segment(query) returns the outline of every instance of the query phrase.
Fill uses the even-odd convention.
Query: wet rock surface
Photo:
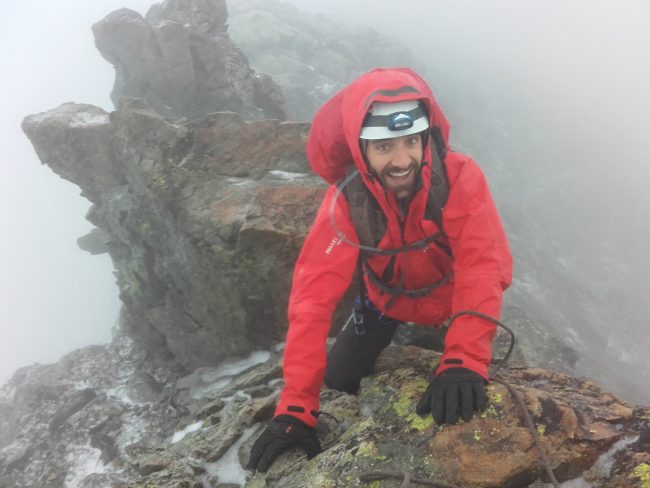
[[[443,427],[415,414],[415,406],[440,355],[415,346],[390,346],[381,356],[375,373],[363,380],[358,396],[322,389],[321,414],[317,428],[325,452],[310,461],[297,449],[283,454],[267,473],[244,472],[250,447],[272,415],[281,382],[280,355],[275,352],[260,352],[176,379],[173,372],[153,365],[125,337],[108,346],[95,346],[73,352],[54,365],[22,368],[0,392],[1,419],[0,486],[43,487],[217,487],[231,486],[262,487],[343,487],[366,486],[359,480],[371,472],[381,471],[384,479],[377,486],[400,486],[403,472],[412,478],[470,488],[544,486],[545,472],[531,434],[525,424],[521,408],[503,384],[492,383],[487,387],[489,402],[487,409],[470,421]],[[644,487],[644,473],[649,460],[650,418],[648,409],[632,408],[590,383],[548,370],[528,368],[513,363],[500,371],[501,377],[518,390],[531,414],[554,473],[560,482],[581,477],[595,487]],[[143,375],[150,378],[140,387]]]

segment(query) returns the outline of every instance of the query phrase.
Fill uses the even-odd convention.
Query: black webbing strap
[[[404,276],[403,272],[400,279],[396,285],[390,285],[382,280],[363,259],[359,259],[362,261],[362,270],[368,277],[371,283],[381,291],[390,294],[391,298],[386,306],[387,310],[391,306],[395,298],[400,295],[403,295],[409,298],[417,298],[428,295],[432,290],[443,285],[453,276],[453,272],[451,271],[442,278],[423,288],[411,289],[407,289],[403,287]]]

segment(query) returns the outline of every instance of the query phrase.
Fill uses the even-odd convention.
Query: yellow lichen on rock
[[[433,422],[431,415],[421,417],[415,413],[415,406],[420,397],[427,387],[429,383],[423,378],[418,378],[404,384],[397,393],[398,398],[393,407],[396,413],[401,417],[408,421],[411,428],[417,430],[425,430],[431,426]]]
[[[632,472],[631,476],[639,479],[642,483],[640,488],[650,488],[650,464],[643,463],[636,466]]]
[[[375,443],[371,441],[362,441],[359,445],[356,455],[381,461],[387,460],[387,456],[380,454],[378,449]]]

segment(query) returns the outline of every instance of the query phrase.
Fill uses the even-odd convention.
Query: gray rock
[[[227,9],[225,0],[169,0],[151,7],[145,18],[128,8],[115,11],[93,26],[96,44],[101,53],[116,68],[116,79],[111,98],[116,106],[123,97],[135,97],[144,99],[159,112],[165,116],[196,118],[215,111],[233,111],[248,119],[275,118],[286,119],[282,93],[272,80],[257,78],[244,55],[229,39],[226,27]]]
[[[215,365],[227,357],[244,353],[255,347],[266,348],[284,335],[286,306],[292,267],[325,185],[318,179],[309,175],[303,151],[307,125],[264,121],[245,123],[237,114],[217,113],[189,124],[165,119],[142,100],[124,99],[93,144],[69,147],[65,141],[90,129],[75,122],[89,110],[87,106],[70,106],[24,120],[24,129],[45,161],[56,171],[72,179],[83,188],[92,188],[97,198],[87,217],[109,237],[107,247],[115,266],[123,309],[121,328],[162,363],[172,361],[189,371],[198,367]],[[102,160],[108,167],[92,173],[79,169],[92,159],[97,145],[114,157]],[[112,180],[101,177],[105,174],[120,175]],[[56,156],[66,150],[65,160]]]
[[[118,170],[110,138],[110,115],[100,108],[85,104],[66,103],[44,114],[37,114],[26,117],[23,122],[23,129],[28,135],[42,163],[51,167],[60,176],[79,185],[82,189],[82,194],[92,202],[98,202],[107,189],[126,183],[123,176]]]
[[[55,433],[69,417],[76,413],[88,404],[92,400],[96,397],[95,391],[89,388],[78,391],[76,391],[66,399],[64,404],[58,408],[49,424],[48,429],[51,433]]]
[[[112,345],[90,347],[73,352],[54,365],[23,368],[0,392],[0,409],[11,417],[15,430],[2,423],[0,438],[6,439],[0,452],[0,486],[63,488],[69,486],[92,488],[115,486],[142,488],[153,486],[160,488],[218,486],[217,461],[229,452],[233,470],[247,463],[250,447],[274,413],[281,371],[278,355],[248,369],[233,361],[216,369],[204,368],[173,382],[171,373],[133,353],[131,344],[119,335]],[[245,487],[359,486],[359,476],[378,470],[397,476],[406,471],[411,477],[471,488],[541,486],[542,468],[519,407],[504,386],[494,383],[488,386],[489,409],[468,422],[442,427],[414,414],[415,405],[440,354],[419,347],[391,345],[381,354],[375,373],[364,379],[358,395],[350,395],[323,388],[317,431],[325,452],[309,461],[300,450],[291,450],[279,457],[267,473],[249,474]],[[509,365],[500,374],[520,391],[534,419],[559,480],[573,479],[586,471],[590,480],[603,488],[641,486],[629,482],[638,463],[645,462],[650,429],[647,409],[632,409],[591,383],[546,370]],[[127,396],[128,385],[140,380],[145,372],[156,385],[168,378],[159,397],[145,403]],[[592,467],[598,457],[620,441],[616,456],[609,474]],[[66,411],[65,422],[52,432],[46,427],[61,416]],[[183,399],[183,413],[174,407],[174,397]],[[83,391],[95,392],[97,396],[78,408],[89,395]],[[230,376],[228,382],[214,387],[214,381]]]
[[[105,232],[97,228],[93,228],[89,233],[77,239],[77,244],[79,248],[88,252],[94,255],[102,254],[108,252],[108,247],[107,245],[110,238]]]

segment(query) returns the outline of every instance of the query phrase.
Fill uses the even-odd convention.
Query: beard
[[[408,167],[404,168],[398,168],[390,164],[383,168],[381,172],[375,173],[375,177],[380,181],[385,190],[394,192],[398,199],[410,198],[413,194],[415,190],[417,181],[420,175],[421,163],[413,159]]]

